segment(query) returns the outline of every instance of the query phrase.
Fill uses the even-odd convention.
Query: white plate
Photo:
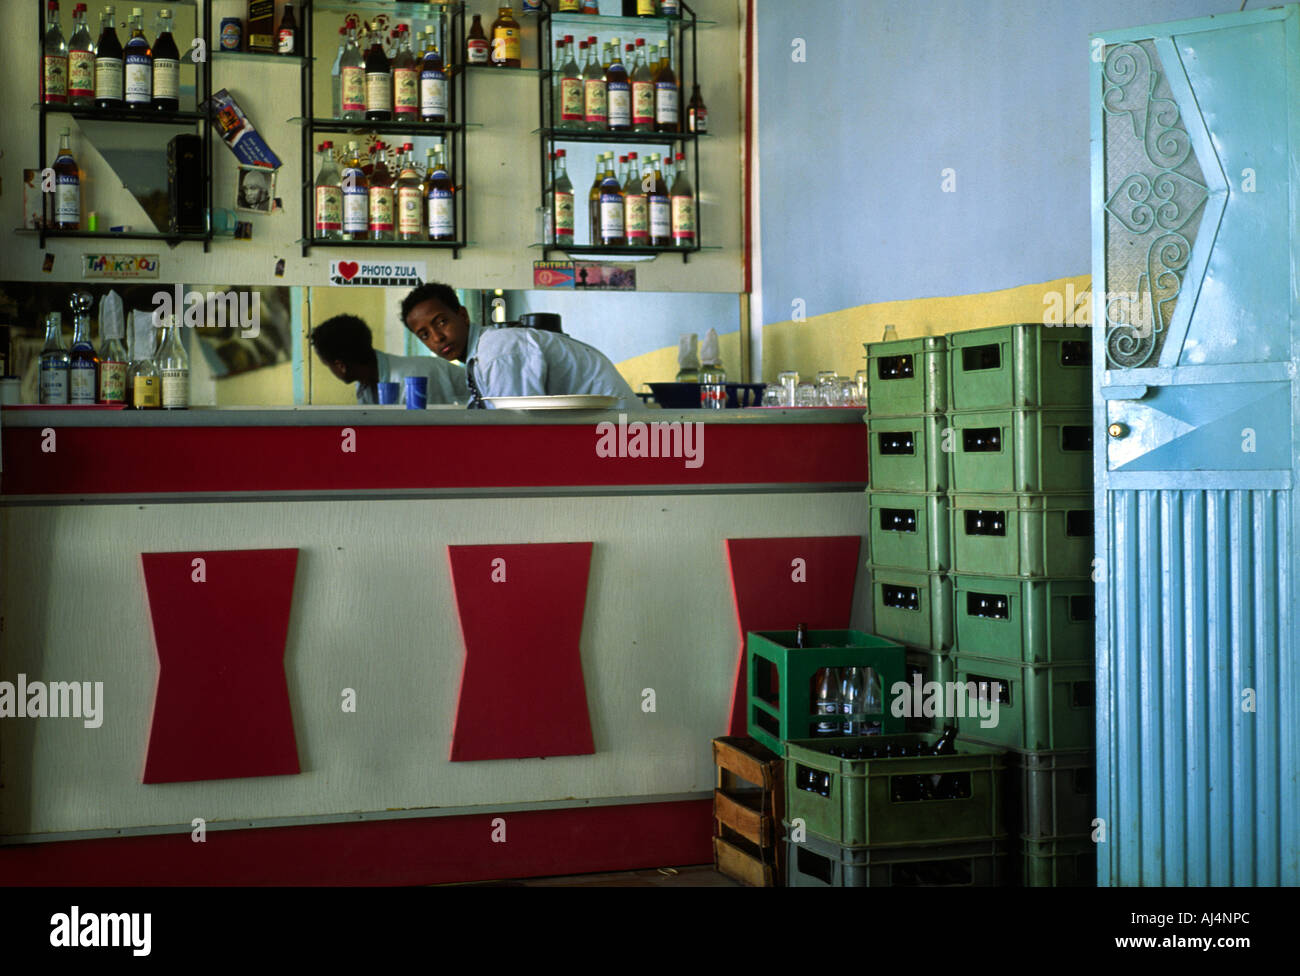
[[[610,409],[618,403],[618,397],[602,395],[560,395],[558,396],[525,396],[485,398],[486,402],[499,409]]]

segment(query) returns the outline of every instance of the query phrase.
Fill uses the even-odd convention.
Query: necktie
[[[475,380],[474,370],[475,368],[475,360],[471,360],[467,365],[467,386],[469,394],[469,401],[466,409],[487,409]]]

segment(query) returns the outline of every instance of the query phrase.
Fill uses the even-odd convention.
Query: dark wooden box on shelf
[[[745,885],[757,887],[771,887],[784,885],[784,841],[782,835],[782,820],[785,802],[783,760],[749,736],[729,736],[713,739],[713,753],[718,775],[714,795],[714,864],[719,872]]]

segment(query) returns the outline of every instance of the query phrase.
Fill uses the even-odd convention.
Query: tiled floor
[[[512,886],[535,887],[572,886],[581,887],[705,887],[709,886],[726,887],[740,887],[737,883],[720,874],[710,865],[680,867],[531,879],[481,882],[471,886]]]

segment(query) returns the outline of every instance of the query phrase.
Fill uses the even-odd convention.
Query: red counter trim
[[[189,833],[27,845],[0,849],[0,886],[183,885],[417,885],[561,875],[711,862],[712,799],[687,801],[210,832],[204,844],[194,843]],[[504,819],[505,842],[493,842],[494,818]]]
[[[702,464],[688,468],[689,458],[602,457],[597,455],[598,434],[595,425],[372,427],[64,427],[57,430],[57,451],[43,452],[41,429],[15,427],[4,430],[2,494],[7,495],[110,494],[340,490],[384,490],[645,485],[788,484],[867,484],[868,441],[860,424],[742,425],[704,425]],[[346,451],[344,430],[355,430],[355,451]]]

